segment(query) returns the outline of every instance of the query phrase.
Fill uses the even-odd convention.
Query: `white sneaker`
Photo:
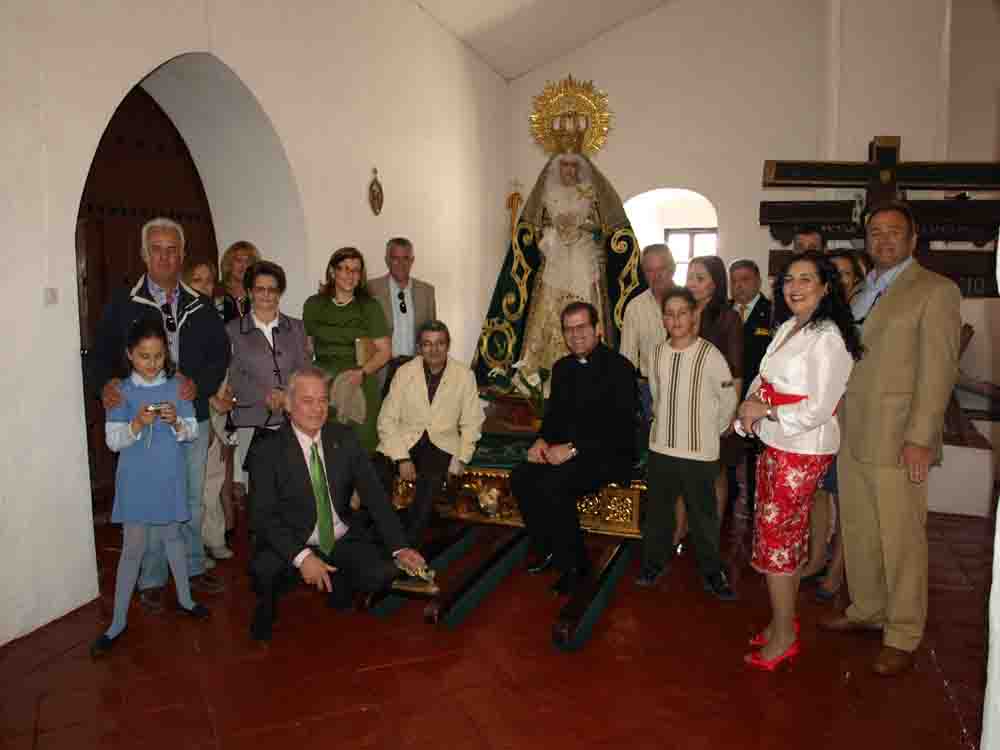
[[[216,560],[224,560],[232,558],[234,555],[233,551],[229,548],[225,546],[217,547],[208,548],[209,555]]]

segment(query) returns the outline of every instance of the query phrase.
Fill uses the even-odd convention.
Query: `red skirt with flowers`
[[[768,574],[791,574],[799,570],[808,557],[809,517],[812,500],[819,482],[834,459],[834,455],[811,455],[788,452],[766,445],[757,462],[756,475],[755,528],[751,565],[758,571]]]

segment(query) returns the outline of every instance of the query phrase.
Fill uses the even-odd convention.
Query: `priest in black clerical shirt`
[[[510,484],[538,556],[528,571],[538,573],[553,566],[563,574],[552,589],[561,594],[569,594],[589,572],[590,564],[585,550],[576,509],[577,498],[597,490],[606,483],[628,479],[634,458],[637,400],[634,369],[628,360],[599,341],[598,313],[590,303],[573,302],[561,314],[562,331],[570,354],[555,362],[541,434],[528,451],[527,461],[514,468]]]

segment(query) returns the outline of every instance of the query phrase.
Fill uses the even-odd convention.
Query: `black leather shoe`
[[[253,640],[261,642],[270,642],[272,637],[273,613],[273,609],[259,604],[255,609],[253,619],[250,628],[250,635]]]
[[[589,569],[584,567],[575,567],[563,573],[557,581],[551,586],[551,591],[555,594],[561,596],[571,595],[586,579],[589,573]]]
[[[108,655],[114,644],[124,631],[114,638],[110,638],[105,634],[100,635],[91,646],[89,652],[91,657],[96,660],[104,657]]]
[[[529,561],[529,565],[526,569],[529,574],[535,575],[543,573],[551,567],[553,563],[553,553],[549,552],[546,556],[539,557],[534,560]]]
[[[738,600],[737,595],[730,586],[725,572],[721,570],[704,581],[704,587],[706,591],[712,594],[719,600],[728,602]]]
[[[669,564],[659,568],[644,568],[635,580],[636,585],[643,588],[652,588],[662,579],[669,569]]]
[[[189,609],[182,607],[177,607],[181,612],[195,619],[206,619],[210,616],[210,612],[203,604],[195,603],[193,607]]]

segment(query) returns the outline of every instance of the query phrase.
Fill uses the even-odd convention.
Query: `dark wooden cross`
[[[1000,221],[1000,200],[970,200],[965,191],[1000,190],[1000,163],[980,162],[899,162],[901,138],[893,136],[878,136],[870,142],[867,162],[765,161],[762,187],[864,188],[867,196],[863,207],[852,201],[765,201],[760,204],[759,224],[769,227],[772,237],[785,245],[790,244],[795,233],[805,225],[820,225],[829,240],[855,240],[864,238],[862,217],[867,210],[881,202],[903,196],[907,190],[953,191],[962,195],[947,199],[910,201],[920,228],[920,238],[916,254],[921,265],[955,280],[965,297],[997,297],[996,260],[996,242]],[[992,243],[992,251],[930,251],[930,241],[963,241],[983,248]],[[769,259],[769,275],[777,273],[790,256],[791,250],[772,250]]]

